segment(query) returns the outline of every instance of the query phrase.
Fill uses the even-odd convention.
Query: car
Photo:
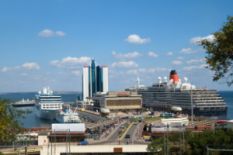
[[[82,145],[88,145],[88,141],[87,140],[83,140],[82,142],[81,140],[79,144]]]
[[[126,134],[125,138],[128,139],[130,139],[130,135],[128,134]]]

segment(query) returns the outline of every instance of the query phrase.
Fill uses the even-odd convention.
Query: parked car
[[[125,138],[128,139],[130,139],[130,135],[128,134],[126,134]]]

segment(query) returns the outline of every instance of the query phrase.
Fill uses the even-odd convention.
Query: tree
[[[233,16],[227,17],[227,21],[219,31],[214,33],[214,39],[208,40],[210,39],[205,39],[201,41],[201,45],[207,52],[206,61],[207,59],[208,68],[215,72],[214,73],[213,80],[216,81],[224,78],[229,86],[233,84]]]
[[[181,140],[180,135],[180,133],[174,134],[174,133],[168,136],[168,143],[164,143],[163,138],[164,137],[157,138],[153,140],[152,141],[148,146],[147,150],[154,153],[159,151],[160,154],[165,153],[167,146],[169,150],[168,149],[169,154],[180,154],[199,155],[206,154],[207,152],[207,147],[210,148],[218,150],[219,149],[233,149],[233,138],[232,140],[233,134],[233,130],[229,129],[218,129],[220,130],[210,131],[205,131],[198,133],[185,132],[185,140],[184,142],[187,147],[183,146],[187,149],[182,148],[182,145],[180,145]],[[216,151],[212,153],[214,153],[217,155],[232,155],[233,153],[233,152],[230,152]],[[163,145],[165,144],[166,146]]]
[[[163,151],[164,151],[163,148],[163,143],[164,145],[163,140],[162,138],[155,138],[157,139],[153,139],[151,143],[148,145],[147,149],[149,152],[156,153]]]
[[[179,133],[174,133],[170,135],[166,134],[162,137],[152,138],[152,140],[150,144],[148,145],[147,150],[156,154],[175,154],[173,153],[177,154],[181,153],[181,134]]]
[[[207,149],[206,148],[207,146],[214,149],[233,149],[233,139],[232,141],[233,131],[231,130],[217,130],[215,131],[205,131],[202,133],[198,133],[191,135],[189,135],[188,140],[187,140],[190,147],[189,152],[192,154],[206,154]],[[222,155],[229,155],[233,153],[231,152],[220,152],[220,151],[215,153]]]
[[[19,113],[12,108],[10,104],[8,104],[8,101],[0,99],[0,144],[5,144],[10,143],[15,140],[16,136],[21,130],[21,129],[16,119],[19,115]]]

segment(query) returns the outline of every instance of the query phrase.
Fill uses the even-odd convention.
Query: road
[[[92,144],[119,144],[119,135],[121,128],[121,126],[125,126],[123,125],[127,122],[126,121],[122,122],[123,123],[117,125],[117,127],[113,130],[112,131],[107,137],[104,137],[99,140],[92,142]]]
[[[121,129],[119,126],[116,131],[111,135],[107,141],[107,143],[120,143],[118,142],[119,138],[119,133]]]
[[[124,136],[123,143],[125,144],[129,144],[133,143],[133,142],[135,139],[136,138],[134,134],[136,129],[137,129],[137,124],[133,123],[132,125],[126,134],[125,138]]]
[[[125,123],[127,123],[127,122],[123,122],[117,126],[107,137],[104,137],[97,141],[93,142],[93,144],[131,144],[138,143],[139,138],[139,134],[138,134],[140,127],[139,129],[139,124],[133,123],[130,124],[128,128],[127,128],[123,134],[122,133],[120,138],[119,136],[119,132],[120,133],[122,129],[121,127],[124,126]]]

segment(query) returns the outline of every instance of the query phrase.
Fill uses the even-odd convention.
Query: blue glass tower
[[[90,70],[91,74],[90,73],[91,77],[91,81],[89,82],[91,82],[92,94],[95,94],[97,92],[96,87],[97,82],[96,81],[96,71],[95,60],[93,59],[91,63],[91,72]]]
[[[103,92],[103,72],[102,67],[98,66],[96,68],[96,76],[97,88],[96,86],[97,92]]]

